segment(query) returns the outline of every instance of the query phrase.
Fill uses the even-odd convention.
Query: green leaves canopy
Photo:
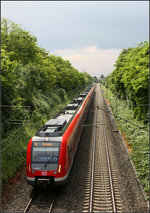
[[[143,119],[144,120],[148,113],[148,91],[149,69],[149,42],[146,41],[139,44],[138,47],[133,48],[123,49],[121,53],[116,62],[114,71],[113,72],[108,78],[110,85],[111,83],[110,87],[115,94],[119,97],[130,100],[134,105],[135,116],[139,119]]]
[[[1,65],[2,97],[2,105],[25,105],[30,106],[31,111],[34,111],[35,107],[34,101],[38,94],[49,96],[54,89],[60,89],[62,96],[64,96],[64,93],[70,93],[77,90],[81,89],[92,83],[93,78],[87,74],[78,72],[71,64],[68,60],[64,60],[59,56],[50,55],[46,50],[38,46],[36,37],[32,35],[27,31],[25,31],[22,27],[15,23],[6,19],[2,18],[1,23],[1,44],[2,48],[1,61]],[[14,113],[10,109],[8,113],[5,107],[2,111],[2,121],[4,121]]]

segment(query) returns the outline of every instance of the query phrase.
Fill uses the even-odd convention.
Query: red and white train
[[[34,137],[32,137],[28,144],[27,151],[27,156],[26,163],[27,161],[26,176],[27,182],[31,185],[45,185],[49,184],[58,185],[63,185],[67,181],[71,168],[78,145],[78,144],[86,118],[87,114],[92,98],[94,91],[94,85],[93,87],[88,88],[73,101],[69,104],[59,113],[52,119],[51,119],[43,126],[37,132]]]

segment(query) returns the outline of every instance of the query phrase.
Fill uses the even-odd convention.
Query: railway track
[[[108,140],[105,118],[105,112],[98,106],[102,105],[103,101],[102,97],[100,93],[100,91],[97,87],[97,92],[98,94],[96,98],[96,106],[94,126],[93,145],[93,149],[91,153],[91,160],[92,162],[90,167],[89,168],[88,175],[86,183],[85,197],[84,201],[83,212],[121,212],[122,210],[121,201],[118,186],[117,180],[113,166],[111,163],[112,159],[109,148],[109,138]],[[101,97],[100,99],[97,97]]]
[[[57,192],[58,191],[55,191],[51,193],[49,192],[51,191],[45,190],[40,191],[42,192],[38,191],[34,192],[34,193],[29,201],[26,206],[24,210],[24,212],[51,212],[56,198]]]

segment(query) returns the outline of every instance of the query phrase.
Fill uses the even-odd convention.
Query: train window
[[[32,152],[32,163],[58,163],[58,157],[59,151],[59,147],[48,147],[44,146],[46,147],[33,147]]]

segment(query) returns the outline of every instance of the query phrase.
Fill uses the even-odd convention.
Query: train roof
[[[76,114],[79,108],[85,99],[87,95],[92,87],[88,87],[76,98],[69,104],[60,112],[55,116],[51,119],[43,126],[36,132],[35,136],[40,137],[57,137],[62,136],[62,135],[64,131],[68,126],[69,124]]]

